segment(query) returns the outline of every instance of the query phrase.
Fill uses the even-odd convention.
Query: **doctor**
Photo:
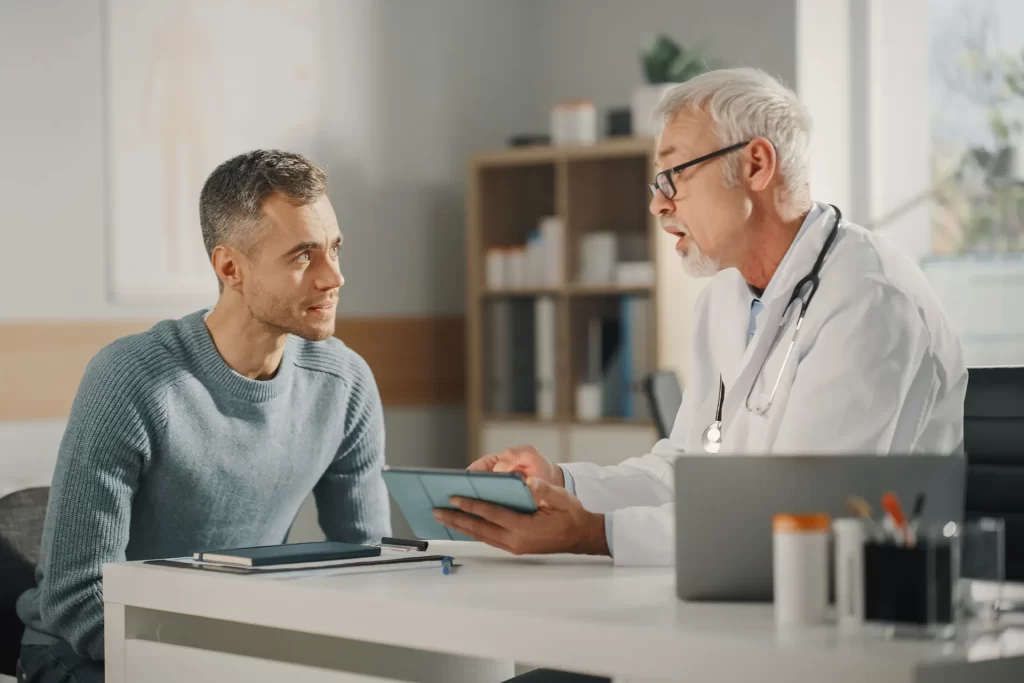
[[[959,342],[950,329],[939,304],[916,265],[885,240],[845,220],[837,207],[811,201],[808,183],[809,116],[795,94],[764,73],[751,69],[711,71],[669,91],[654,116],[661,126],[656,149],[657,172],[649,208],[676,242],[685,270],[693,276],[714,276],[695,304],[689,381],[670,438],[658,442],[650,453],[608,468],[582,462],[556,466],[528,446],[478,459],[469,469],[524,472],[541,509],[532,517],[474,501],[455,499],[462,512],[438,511],[439,521],[478,539],[516,553],[574,552],[612,555],[618,565],[670,565],[673,561],[673,458],[685,453],[954,453],[961,448],[966,371]]]

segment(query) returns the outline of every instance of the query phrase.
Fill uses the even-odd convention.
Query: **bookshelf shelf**
[[[541,296],[556,296],[564,294],[563,288],[507,288],[505,289],[490,289],[483,292],[482,295],[489,298],[510,297]]]
[[[473,165],[478,168],[542,165],[577,160],[627,158],[641,158],[650,155],[654,142],[649,138],[639,137],[604,141],[595,145],[588,145],[557,147],[549,146],[531,146],[484,151],[473,157]]]
[[[567,422],[560,418],[540,418],[535,415],[529,414],[515,414],[499,415],[491,414],[482,417],[483,422],[493,425],[515,426],[519,425],[540,426],[562,426]],[[517,445],[519,444],[509,444],[509,446]]]
[[[635,294],[640,295],[648,295],[655,289],[650,285],[598,285],[572,284],[567,289],[568,294],[572,296],[598,296],[621,295]]]
[[[641,386],[647,372],[666,367],[679,368],[678,358],[685,358],[685,345],[666,353],[662,340],[682,336],[679,319],[693,304],[677,299],[665,306],[658,289],[693,297],[671,271],[681,273],[673,246],[648,211],[650,182],[654,173],[653,140],[642,138],[608,140],[591,146],[513,148],[480,152],[470,162],[466,204],[468,439],[470,459],[515,445],[532,444],[558,463],[572,460],[611,461],[647,451],[656,438]],[[546,217],[556,217],[561,226],[558,250],[542,252],[548,265],[553,262],[567,282],[563,286],[489,287],[487,256],[532,245]],[[655,285],[582,284],[584,269],[596,274],[591,247],[602,240],[617,249],[610,266],[646,259],[653,265]],[[580,420],[580,386],[589,382],[601,383],[602,402],[594,419]],[[551,419],[536,418],[543,406],[554,413]]]

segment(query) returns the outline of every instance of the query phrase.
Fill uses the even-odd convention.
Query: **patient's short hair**
[[[264,201],[275,193],[282,195],[298,207],[314,202],[325,193],[327,176],[323,170],[301,155],[272,149],[250,151],[223,162],[208,177],[201,191],[199,209],[204,245],[210,255],[218,244],[226,244],[251,254],[256,247],[262,226],[262,206]]]

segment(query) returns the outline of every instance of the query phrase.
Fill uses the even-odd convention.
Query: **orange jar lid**
[[[814,514],[786,514],[780,513],[773,516],[773,532],[809,532],[828,531],[830,528],[831,520],[829,515],[824,513]]]

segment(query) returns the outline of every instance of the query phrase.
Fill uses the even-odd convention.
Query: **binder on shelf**
[[[644,380],[651,370],[649,329],[650,325],[650,298],[640,296],[626,296],[621,299],[620,308],[620,320],[622,344],[621,386],[622,416],[628,419],[643,420],[650,420],[650,412],[643,384]]]
[[[491,302],[487,310],[488,316],[487,337],[489,353],[486,360],[487,372],[487,389],[488,399],[487,403],[489,411],[495,414],[506,414],[511,412],[510,365],[511,301],[503,299]]]
[[[494,414],[533,414],[536,410],[536,398],[533,381],[535,375],[534,332],[534,313],[532,301],[523,299],[503,299],[490,302],[488,340],[490,352],[488,360],[488,408]]]

